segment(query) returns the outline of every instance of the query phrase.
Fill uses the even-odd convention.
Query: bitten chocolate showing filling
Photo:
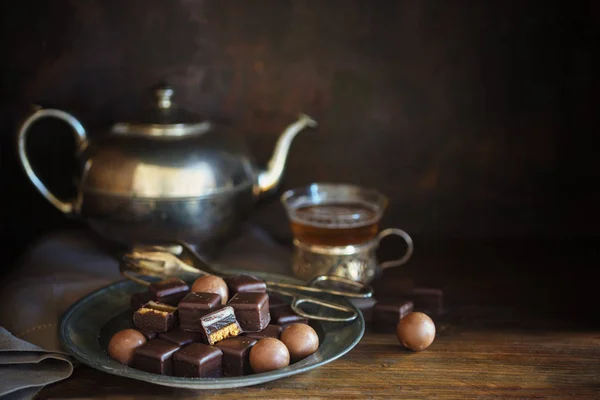
[[[143,306],[134,313],[133,320],[135,327],[144,332],[166,332],[174,327],[177,323],[176,308],[165,304],[158,303],[151,301]]]
[[[241,334],[242,330],[236,319],[233,308],[228,306],[227,306],[208,314],[200,318],[200,323],[202,327],[204,338],[208,344],[212,345],[224,339],[237,336]]]

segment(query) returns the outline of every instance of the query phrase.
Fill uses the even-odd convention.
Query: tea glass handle
[[[411,237],[404,231],[400,229],[393,228],[389,228],[384,230],[379,233],[378,238],[379,243],[383,238],[392,235],[401,236],[405,241],[407,245],[406,253],[399,259],[382,262],[380,265],[381,269],[400,266],[404,264],[411,258],[413,251],[413,242]]]
[[[57,118],[67,123],[72,128],[77,147],[81,152],[88,144],[86,132],[84,128],[76,118],[70,114],[57,109],[38,109],[25,120],[20,127],[18,134],[18,151],[21,163],[27,175],[37,190],[53,205],[65,214],[72,214],[75,208],[75,201],[63,201],[58,199],[44,184],[34,172],[26,152],[26,143],[28,131],[32,124],[41,118],[50,117]]]

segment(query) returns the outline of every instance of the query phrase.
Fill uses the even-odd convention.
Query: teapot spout
[[[258,178],[258,188],[260,193],[264,193],[269,192],[277,186],[281,178],[284,171],[285,165],[291,144],[296,135],[301,131],[307,127],[317,127],[317,122],[307,115],[301,114],[298,120],[287,127],[278,140],[273,154],[267,166],[266,170],[259,173]]]

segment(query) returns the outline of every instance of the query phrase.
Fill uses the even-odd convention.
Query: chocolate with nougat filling
[[[135,312],[133,318],[134,325],[140,330],[144,332],[166,332],[176,326],[178,322],[176,313],[177,308],[169,305],[150,301]]]
[[[234,309],[229,306],[225,306],[205,315],[200,318],[199,322],[202,329],[201,333],[205,343],[212,345],[220,341],[231,337],[235,337],[239,335],[243,332],[235,316]]]

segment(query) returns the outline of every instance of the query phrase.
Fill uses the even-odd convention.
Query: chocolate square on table
[[[407,294],[402,296],[413,302],[415,311],[420,311],[428,314],[431,316],[440,316],[443,312],[443,291],[439,289],[433,288],[416,287],[406,293]]]
[[[201,317],[199,321],[200,321],[202,340],[209,345],[213,345],[218,342],[225,339],[238,336],[243,332],[235,316],[234,309],[229,306],[223,306]]]
[[[223,376],[227,377],[234,376],[241,376],[251,374],[252,370],[250,366],[249,357],[250,350],[257,342],[256,340],[246,337],[238,336],[238,337],[226,339],[214,345],[219,348],[223,353],[222,366]]]
[[[244,332],[243,336],[254,339],[259,340],[265,338],[274,338],[279,339],[282,331],[282,329],[280,326],[271,324],[261,331],[255,332]]]
[[[153,297],[153,300],[158,302],[177,306],[180,300],[189,293],[189,286],[181,279],[172,277],[162,281],[153,283],[149,285],[148,289]]]
[[[192,292],[194,293],[189,293],[179,302],[178,309],[178,314],[180,323],[180,327],[184,330],[198,332],[202,331],[199,320],[199,318],[207,314],[218,307],[221,302],[221,298],[219,295],[212,293],[208,293]]]
[[[170,305],[150,301],[135,312],[133,316],[134,325],[141,331],[146,332],[165,332],[171,329],[177,325],[177,316],[176,314],[177,308]]]
[[[412,301],[400,299],[398,300],[379,300],[374,306],[372,311],[373,327],[375,331],[382,332],[391,333],[395,332],[399,321],[408,314],[413,311],[414,305]]]
[[[183,377],[212,378],[217,378],[222,376],[222,351],[218,348],[199,343],[193,343],[181,349],[174,354],[172,360],[174,376]]]
[[[362,312],[364,319],[368,322],[372,321],[373,309],[377,301],[375,298],[371,297],[369,298],[349,298],[348,300],[356,307]]]
[[[290,325],[295,323],[299,323],[308,324],[308,319],[304,317],[300,316],[293,311],[290,305],[287,305],[283,307],[279,307],[272,310],[271,320],[273,324],[281,326],[282,331]]]
[[[266,328],[270,321],[269,304],[269,297],[266,293],[250,292],[239,292],[229,301],[228,306],[232,306],[235,311],[235,316],[243,330],[247,332],[253,332],[260,331]]]
[[[176,327],[175,329],[165,332],[158,334],[158,339],[165,340],[180,346],[184,346],[190,344],[194,342],[200,342],[202,339],[202,335],[196,332],[192,332],[184,331]]]
[[[229,291],[230,298],[236,294],[242,292],[260,292],[265,293],[267,288],[265,282],[259,279],[249,275],[235,275],[237,276],[228,277],[224,279],[227,284]]]
[[[138,347],[135,351],[132,364],[134,368],[148,372],[164,375],[172,375],[172,357],[174,353],[180,349],[180,346],[164,340],[156,339],[148,341],[145,345]]]
[[[146,291],[147,292],[142,292],[134,293],[131,297],[130,302],[130,306],[133,311],[135,311],[142,307],[145,304],[152,300],[153,300],[153,296],[150,292]]]

